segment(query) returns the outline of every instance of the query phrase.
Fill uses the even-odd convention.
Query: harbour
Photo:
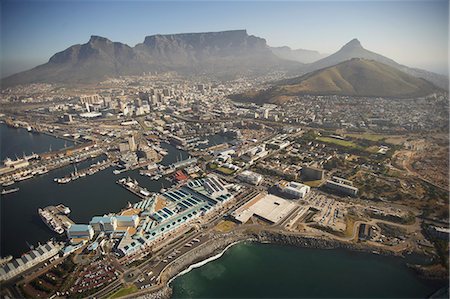
[[[156,192],[163,188],[169,187],[172,183],[162,177],[157,180],[153,180],[139,174],[139,170],[132,170],[116,175],[108,170],[96,172],[95,174],[73,181],[68,184],[56,184],[53,179],[69,176],[74,170],[73,164],[65,166],[32,178],[14,183],[10,188],[20,188],[18,191],[3,196],[0,202],[1,220],[1,245],[0,252],[2,257],[10,255],[16,257],[30,250],[30,246],[35,246],[39,243],[44,243],[51,238],[59,236],[50,230],[38,215],[38,208],[62,204],[70,208],[71,212],[70,217],[72,221],[81,223],[88,222],[93,215],[104,214],[114,211],[120,211],[128,202],[135,203],[140,199],[114,182],[123,177],[130,177],[137,180],[141,186],[152,192]],[[2,142],[1,147],[2,157],[13,157],[22,153],[38,153],[45,152],[51,143],[53,149],[63,149],[66,141],[57,139],[44,134],[33,134],[24,129],[9,128],[5,124],[0,124]],[[190,155],[168,144],[162,143],[161,147],[168,153],[159,164],[167,166],[177,162],[180,158],[185,159]],[[77,169],[83,169],[88,168],[92,165],[105,160],[104,155],[77,163]]]

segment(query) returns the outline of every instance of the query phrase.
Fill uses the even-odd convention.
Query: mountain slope
[[[293,96],[304,95],[334,95],[357,96],[380,97],[396,97],[403,98],[424,96],[430,94],[440,89],[424,79],[414,77],[385,64],[380,63],[372,60],[360,59],[353,59],[338,64],[334,66],[315,71],[299,77],[282,81],[267,90],[261,91],[257,93],[251,92],[233,97],[238,100],[252,101],[261,103],[265,102],[280,103],[288,99]]]
[[[267,46],[264,39],[250,35],[244,30],[235,30],[219,32],[195,33],[147,36],[143,43],[137,45],[133,48],[121,43],[111,41],[102,37],[92,36],[88,43],[81,45],[75,45],[52,56],[48,62],[35,68],[2,79],[3,86],[7,86],[26,83],[44,82],[57,83],[82,83],[97,82],[109,77],[114,77],[122,75],[139,75],[144,72],[167,71],[176,71],[186,75],[199,74],[207,74],[219,76],[234,76],[244,74],[257,74],[276,69],[289,69],[298,68],[301,64],[283,60],[274,55]]]
[[[273,53],[280,58],[299,62],[304,63],[311,63],[323,58],[327,56],[327,55],[319,53],[318,51],[309,50],[301,49],[292,49],[289,47],[285,46],[283,47],[272,47],[270,48]]]
[[[340,50],[333,54],[308,65],[304,71],[304,73],[321,69],[355,58],[362,58],[376,61],[390,66],[416,77],[425,79],[440,87],[448,90],[448,77],[416,68],[411,68],[400,64],[391,59],[371,51],[364,49],[358,39],[353,39],[341,48]]]

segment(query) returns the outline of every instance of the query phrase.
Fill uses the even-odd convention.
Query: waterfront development
[[[208,179],[192,180],[186,185],[167,192],[173,184],[167,179],[170,175],[155,180],[151,177],[143,176],[138,169],[125,171],[115,175],[113,166],[63,185],[56,183],[54,177],[66,177],[80,169],[105,165],[106,155],[100,156],[59,168],[31,179],[15,183],[21,190],[1,199],[2,221],[2,255],[19,256],[33,246],[44,243],[50,238],[64,239],[55,228],[40,219],[38,210],[44,207],[61,217],[70,217],[61,221],[61,227],[72,240],[84,239],[80,232],[85,228],[74,223],[90,223],[94,228],[96,219],[102,219],[102,228],[106,221],[139,221],[132,225],[133,235],[123,237],[117,246],[98,240],[88,246],[94,251],[100,242],[103,249],[113,245],[121,256],[120,265],[112,266],[113,276],[100,276],[94,286],[100,296],[117,291],[120,284],[113,283],[120,273],[152,273],[146,277],[125,278],[134,282],[140,294],[158,286],[157,281],[163,281],[169,266],[179,257],[181,269],[195,262],[201,256],[205,258],[224,249],[219,241],[214,247],[210,239],[215,234],[225,233],[225,246],[235,240],[266,240],[267,236],[255,234],[255,224],[263,225],[264,221],[277,227],[283,226],[292,232],[296,222],[308,216],[308,208],[298,206],[274,195],[258,195],[261,191],[252,191],[251,185],[240,186],[215,175],[205,177],[214,180],[207,184]],[[232,297],[291,297],[295,295],[305,297],[316,297],[340,294],[345,297],[363,297],[376,293],[378,297],[395,297],[426,296],[441,288],[446,282],[424,280],[405,265],[405,261],[397,259],[339,250],[324,251],[319,249],[297,249],[288,245],[282,246],[257,245],[253,243],[241,243],[234,246],[220,258],[172,280],[173,298]],[[330,212],[345,208],[345,204],[335,204],[319,193],[310,195],[310,188],[300,184],[281,182],[276,193],[302,198],[315,207],[325,206],[324,214],[313,216],[321,223],[334,223],[339,228],[339,217],[329,218]],[[234,193],[228,206],[235,212],[228,214],[239,223],[248,223],[250,231],[236,230],[230,237],[229,232],[235,224],[227,220],[221,220],[219,212],[224,210],[225,206],[212,213],[207,213],[217,202],[212,196],[227,201],[227,195],[219,189],[226,185]],[[161,143],[161,147],[167,152],[159,164],[170,169],[182,161],[188,161],[189,154],[169,144]],[[179,228],[174,224],[186,215],[209,217],[209,222],[200,221],[194,222],[194,227],[202,225],[205,229],[203,234],[181,224]],[[345,265],[347,271],[352,274],[346,283],[366,286],[349,290],[340,289],[338,274]],[[272,281],[269,276],[248,278],[245,269],[259,269],[258,273],[265,273],[269,269],[280,272],[273,274],[283,281],[281,285]],[[175,227],[165,227],[171,235],[181,230],[180,236],[167,243],[158,223],[165,223],[164,218],[169,218]],[[320,286],[319,272],[329,270],[328,279],[334,281],[326,293]],[[247,287],[233,290],[223,289],[224,284],[236,284],[246,278]],[[152,259],[143,263],[147,247],[161,256],[160,261]],[[90,287],[75,284],[68,292],[86,293]],[[297,273],[302,281],[310,281],[307,288],[300,288],[296,280],[292,280],[293,273]],[[19,135],[29,132],[3,126],[1,130]],[[29,146],[23,144],[23,150],[30,151],[42,135],[36,135]],[[248,182],[253,182],[255,173],[249,172],[239,178]],[[388,269],[397,279],[395,284],[385,275],[380,275]],[[93,217],[121,211],[115,218]],[[75,243],[75,247],[64,249],[64,256],[81,247]],[[279,211],[268,208],[272,204],[280,205]],[[113,288],[101,289],[108,280]],[[378,292],[376,287],[379,283],[384,285],[383,291]],[[313,260],[322,260],[311,270]],[[119,226],[128,224],[118,224],[114,234],[120,234]],[[171,218],[172,213],[180,213],[179,218]],[[357,246],[352,250],[372,250]],[[306,247],[324,247],[313,243]],[[89,276],[95,270],[91,269],[85,275]],[[193,251],[191,259],[185,256]],[[262,281],[267,289],[259,287]],[[219,138],[219,143],[229,140]],[[358,238],[365,236],[362,230]],[[132,270],[137,261],[137,270]],[[205,252],[197,255],[196,250]],[[275,243],[285,243],[271,239]],[[384,252],[379,247],[376,252]],[[416,287],[411,290],[410,283]],[[296,263],[288,262],[294,259]]]
[[[117,211],[124,207],[128,202],[135,202],[140,199],[131,195],[114,183],[119,178],[110,171],[101,171],[90,177],[86,177],[66,185],[59,185],[54,182],[54,177],[64,177],[75,170],[72,164],[41,176],[14,184],[19,187],[19,191],[2,197],[0,204],[2,221],[1,230],[1,250],[2,256],[12,255],[17,257],[28,250],[30,246],[35,246],[38,242],[42,243],[55,236],[42,221],[38,214],[38,209],[51,205],[63,204],[71,209],[70,219],[77,222],[87,222],[93,215],[107,213],[111,211]],[[39,148],[48,149],[49,144],[64,146],[65,141],[41,134],[34,135],[32,139],[26,139],[30,133],[23,129],[10,128],[1,123],[1,135],[10,137],[9,142],[1,142],[1,152],[13,157],[24,151],[29,153]],[[157,181],[151,181],[139,175],[137,171],[130,171],[122,176],[130,176],[142,182],[141,184],[153,192],[158,191],[163,187],[168,187],[171,183],[163,178]],[[176,162],[181,153],[182,158],[186,158],[187,154],[167,144],[166,148],[169,153],[161,163],[167,165]],[[104,156],[76,164],[81,169],[104,160]],[[21,141],[21,149],[16,152],[6,149],[13,148],[15,139]]]

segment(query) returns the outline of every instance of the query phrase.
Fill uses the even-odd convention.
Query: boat
[[[64,184],[70,182],[71,180],[71,178],[55,178],[54,181],[60,184]]]
[[[19,191],[19,188],[14,188],[10,189],[3,189],[1,193],[3,195],[9,194],[15,192]]]
[[[45,174],[49,172],[49,170],[45,167],[41,169],[39,170],[38,170],[37,174]]]
[[[29,175],[20,177],[15,180],[17,181],[22,181],[33,177],[33,174],[31,174]]]
[[[3,187],[6,187],[11,185],[15,183],[14,180],[10,180],[12,181],[8,181],[2,184]]]
[[[64,231],[63,227],[62,227],[56,223],[51,214],[47,211],[40,208],[38,210],[39,217],[40,216],[43,221],[50,229],[59,234],[65,233],[64,232]]]

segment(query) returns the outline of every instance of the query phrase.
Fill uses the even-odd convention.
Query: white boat
[[[19,188],[15,188],[11,189],[3,189],[1,193],[3,195],[9,194],[12,193],[19,191]]]
[[[64,184],[69,182],[72,180],[69,178],[55,178],[54,181],[60,184]]]
[[[3,187],[6,187],[11,185],[15,183],[12,179],[11,181],[8,181],[2,184]]]
[[[31,174],[29,175],[20,177],[15,180],[17,181],[22,181],[33,177],[33,174]]]

